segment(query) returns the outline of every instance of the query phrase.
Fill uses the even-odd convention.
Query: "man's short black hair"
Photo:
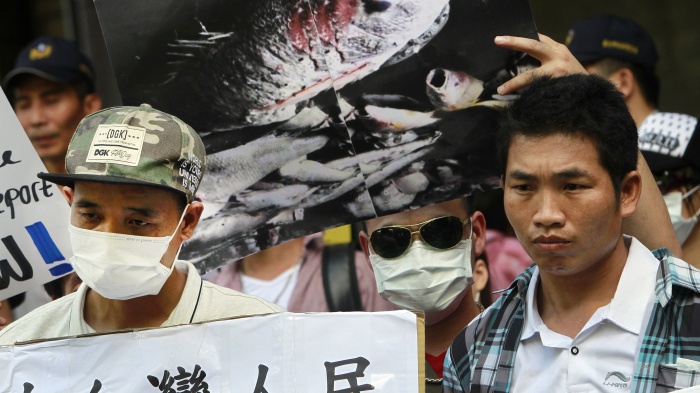
[[[660,82],[659,78],[654,71],[627,61],[611,58],[603,58],[591,64],[584,64],[584,66],[592,65],[598,68],[600,74],[606,78],[623,68],[629,69],[632,73],[636,81],[639,86],[645,101],[655,108],[659,108]]]
[[[461,198],[463,205],[468,216],[471,216],[476,210],[476,201],[473,195],[469,195]]]
[[[536,78],[516,101],[505,111],[498,136],[498,160],[505,171],[511,141],[515,135],[541,137],[558,134],[586,136],[593,141],[599,156],[600,163],[610,175],[616,195],[619,199],[622,180],[627,174],[637,169],[638,149],[638,138],[637,129],[621,94],[614,85],[599,76],[580,74],[575,74],[556,78],[546,77]]]

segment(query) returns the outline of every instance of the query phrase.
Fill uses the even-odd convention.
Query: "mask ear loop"
[[[682,195],[681,199],[684,200],[700,189],[700,184],[698,184],[687,192]],[[700,216],[700,209],[699,209],[690,217],[695,218],[699,216]],[[688,204],[692,207],[692,203]]]
[[[183,212],[176,227],[175,232],[169,237],[171,237],[170,241],[172,241],[172,239],[178,231],[182,223],[190,205],[191,204],[187,204],[183,210]],[[182,247],[184,243],[185,242],[181,242],[172,264],[170,268],[171,274],[174,269],[176,262],[177,261]]]
[[[682,199],[686,199],[687,198],[694,193],[699,189],[700,189],[700,184],[698,184],[690,190],[682,195]]]

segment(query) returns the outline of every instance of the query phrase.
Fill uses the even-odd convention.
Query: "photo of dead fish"
[[[535,64],[531,58],[494,46],[495,35],[538,36],[527,0],[149,0],[95,0],[98,14],[124,105],[147,104],[182,118],[201,135],[207,150],[207,171],[197,195],[206,207],[194,237],[185,244],[180,255],[205,272],[281,242],[332,227],[440,202],[498,186],[495,140],[499,111],[517,96],[499,96],[495,87]]]

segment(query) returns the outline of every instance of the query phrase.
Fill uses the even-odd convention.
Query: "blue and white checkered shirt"
[[[700,362],[700,271],[674,257],[666,248],[653,251],[655,257],[660,261],[655,288],[656,298],[648,321],[635,367],[631,392],[667,392],[700,384],[700,370],[683,370],[674,365],[681,358]],[[484,392],[505,393],[511,390],[512,376],[518,347],[524,324],[525,302],[528,287],[535,267],[531,266],[519,276],[501,297],[457,336],[449,350],[445,360],[443,392]]]

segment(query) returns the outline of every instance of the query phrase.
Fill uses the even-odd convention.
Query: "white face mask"
[[[469,283],[472,279],[471,260],[472,239],[463,240],[456,246],[447,250],[441,250],[433,248],[418,240],[414,240],[407,251],[402,256],[391,259],[385,259],[375,254],[369,256],[375,275],[379,292],[384,298],[402,309],[423,311],[428,319],[445,310],[464,293]]]
[[[149,295],[154,295],[158,294],[171,273],[175,263],[169,268],[160,263],[173,237],[179,228],[187,209],[185,208],[174,233],[170,236],[160,237],[137,236],[95,231],[78,228],[69,223],[69,232],[74,255],[71,261],[76,272],[84,283],[105,298],[117,300],[124,300]]]
[[[700,209],[691,218],[684,218],[682,214],[682,204],[683,200],[689,197],[699,189],[700,189],[700,185],[698,185],[683,195],[681,192],[670,192],[663,196],[665,202],[675,231],[679,241],[682,245],[686,241],[698,221],[698,215],[700,215]]]

